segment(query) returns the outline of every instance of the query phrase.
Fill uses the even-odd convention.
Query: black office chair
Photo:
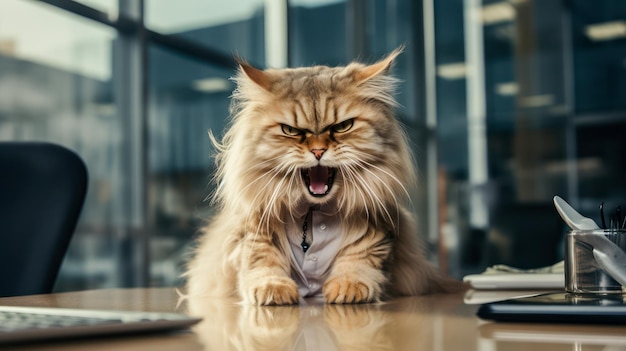
[[[0,142],[0,296],[28,295],[51,292],[77,222],[85,197],[88,178],[86,166],[77,154],[56,144],[33,142]]]

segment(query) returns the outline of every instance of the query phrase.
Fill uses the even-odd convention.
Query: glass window
[[[606,202],[607,216],[613,214],[618,204],[623,207],[626,203],[626,188],[623,175],[626,171],[626,164],[623,159],[626,154],[626,142],[624,136],[626,129],[626,117],[621,120],[605,121],[587,124],[582,124],[576,128],[577,148],[577,176],[579,180],[579,195],[584,201],[582,205],[587,215],[599,222],[598,209],[600,203]]]
[[[303,66],[317,64],[333,66],[344,65],[351,56],[348,46],[346,30],[346,0],[325,0],[321,1],[309,0],[291,0],[289,4],[289,66]]]
[[[226,1],[184,0],[179,1],[161,0],[145,0],[145,15],[146,27],[160,33],[180,37],[210,48],[220,50],[227,54],[234,53],[258,65],[265,65],[264,8],[264,0],[249,0],[232,2]]]
[[[626,2],[616,0],[602,1],[595,4],[582,0],[574,0],[572,4],[571,21],[572,35],[573,63],[575,72],[574,91],[576,110],[580,113],[587,113],[610,112],[626,108]]]
[[[19,0],[7,0],[2,2],[2,11],[0,11],[0,52],[6,57],[11,57],[102,81],[110,80],[111,74],[111,41],[115,36],[115,32],[109,28],[95,24],[90,21],[77,16],[72,16],[52,6]]]
[[[122,126],[112,93],[112,48],[117,37],[114,30],[42,3],[13,0],[2,1],[0,16],[0,139],[11,140],[47,141],[63,145],[77,152],[87,164],[90,179],[88,193],[78,226],[58,280],[58,288],[62,290],[103,286],[119,286],[116,262],[119,244],[115,236],[127,220],[123,211],[115,210],[124,199],[120,191],[125,178],[125,170],[120,160],[123,151],[120,138]]]
[[[222,134],[229,112],[229,97],[235,87],[229,79],[235,70],[220,69],[205,63],[194,61],[163,48],[151,46],[149,52],[150,67],[149,72],[148,127],[148,213],[150,233],[151,281],[153,285],[175,285],[183,272],[184,260],[188,257],[185,253],[202,224],[208,219],[210,212],[209,202],[213,187],[211,180],[214,165],[212,144],[208,134],[210,130],[218,139]]]
[[[399,111],[416,151],[422,189],[415,202],[423,233],[427,230],[430,248],[439,248],[440,265],[457,277],[480,271],[490,264],[509,264],[523,269],[546,265],[562,258],[561,243],[564,226],[551,205],[552,196],[561,195],[586,215],[596,216],[600,201],[613,208],[626,196],[622,178],[626,142],[621,133],[626,123],[626,1],[608,0],[592,4],[584,0],[489,0],[409,1],[290,0],[288,4],[289,65],[342,65],[355,58],[371,63],[403,43],[407,48],[393,70],[403,81],[397,98],[403,106]],[[119,36],[116,30],[63,10],[66,5],[22,0],[2,0],[0,15],[0,139],[53,141],[75,150],[85,159],[90,173],[90,185],[83,213],[59,278],[58,290],[142,284],[163,285],[177,284],[188,243],[212,210],[205,199],[211,194],[212,146],[207,131],[220,135],[227,121],[232,69],[213,66],[207,57],[195,57],[199,47],[238,55],[261,67],[267,66],[266,43],[283,43],[278,24],[266,32],[266,19],[281,15],[282,8],[266,6],[268,0],[250,0],[233,2],[192,0],[144,0],[146,28],[171,39],[145,43],[131,31]],[[82,4],[106,13],[114,22],[121,2],[117,0],[78,0]],[[143,86],[143,70],[132,71],[140,61],[146,62],[147,87]],[[129,125],[140,140],[129,137]],[[132,214],[124,210],[132,203]]]
[[[211,130],[219,136],[228,117],[229,97],[234,87],[229,79],[235,70],[219,68],[193,55],[193,47],[184,56],[161,46],[147,44],[147,105],[142,101],[127,101],[127,96],[142,97],[142,85],[126,79],[141,79],[141,73],[130,71],[142,40],[127,32],[121,39],[115,29],[70,13],[63,6],[19,0],[2,1],[0,16],[0,138],[11,140],[46,140],[64,145],[78,152],[86,160],[90,177],[90,187],[78,227],[62,268],[56,290],[63,290],[147,284],[175,284],[180,276],[185,248],[210,211],[206,198],[211,194],[212,146],[207,132]],[[149,28],[185,41],[179,45],[201,45],[229,53],[233,52],[260,66],[265,63],[264,0],[248,1],[244,4],[191,1],[172,5],[170,1],[145,0],[147,24]],[[84,0],[78,2],[109,14],[114,21],[118,10],[118,0]],[[132,140],[127,128],[132,125],[137,131],[136,136],[146,135],[146,140]],[[143,163],[145,156],[146,178],[139,180],[135,176],[143,171],[135,162]],[[148,117],[145,122],[141,118],[143,109]]]
[[[414,37],[413,21],[412,23],[415,2],[407,0],[394,0],[390,1],[376,0],[369,1],[367,9],[368,19],[366,23],[366,36],[367,44],[370,54],[369,62],[380,59],[402,45],[406,46],[405,51],[399,56],[394,64],[393,75],[401,79],[399,93],[397,99],[401,106],[400,112],[407,121],[415,122],[419,119],[424,120],[424,116],[418,114],[418,108],[423,107],[418,104],[419,99],[415,80],[416,76],[416,62],[421,62],[417,56],[419,51],[415,49],[416,41]]]
[[[618,131],[624,128],[625,77],[626,3],[619,0],[607,0],[595,5],[583,0],[569,3],[558,0],[530,1],[467,0],[447,2],[435,2],[439,157],[445,185],[445,230],[456,236],[450,257],[452,271],[457,276],[480,271],[492,264],[506,264],[522,268],[534,268],[548,265],[561,260],[564,225],[553,209],[552,196],[557,195],[564,197],[582,212],[597,219],[597,209],[602,200],[614,204],[625,197],[626,187],[621,181],[622,167],[617,155],[625,150],[626,144]]]
[[[118,13],[118,4],[119,0],[73,0],[95,9],[107,13],[112,18],[116,17]],[[121,0],[122,1],[128,1],[126,0]]]

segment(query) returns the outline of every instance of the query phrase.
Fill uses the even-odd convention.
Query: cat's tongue
[[[330,174],[329,168],[322,166],[317,166],[310,169],[308,173],[310,182],[309,187],[309,191],[313,194],[318,195],[325,194],[328,190],[328,185]]]

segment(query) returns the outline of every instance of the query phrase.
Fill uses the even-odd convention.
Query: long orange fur
[[[325,300],[330,303],[376,302],[389,297],[453,290],[459,287],[456,281],[441,276],[425,259],[417,239],[417,227],[409,210],[410,194],[417,181],[407,139],[394,115],[396,79],[388,74],[390,67],[401,50],[397,50],[373,65],[352,63],[344,67],[321,66],[274,70],[259,70],[242,61],[236,78],[237,88],[233,95],[231,126],[218,144],[215,203],[217,214],[204,229],[188,267],[186,294],[193,297],[234,296],[249,304],[270,305],[295,304],[299,299],[297,286],[291,275],[290,247],[286,235],[301,235],[287,232],[287,222],[302,220],[293,209],[316,205],[331,207],[342,216],[342,245],[328,273],[322,290]],[[318,164],[337,169],[335,181],[329,194],[322,197],[310,196],[300,172]],[[333,133],[333,128],[346,120],[352,123],[350,130]],[[286,135],[283,126],[292,127],[302,135]],[[313,147],[325,150],[319,161],[313,154]]]

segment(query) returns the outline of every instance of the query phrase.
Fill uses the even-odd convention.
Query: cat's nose
[[[320,160],[323,154],[326,150],[327,149],[311,149],[310,151],[313,153],[317,160]]]

